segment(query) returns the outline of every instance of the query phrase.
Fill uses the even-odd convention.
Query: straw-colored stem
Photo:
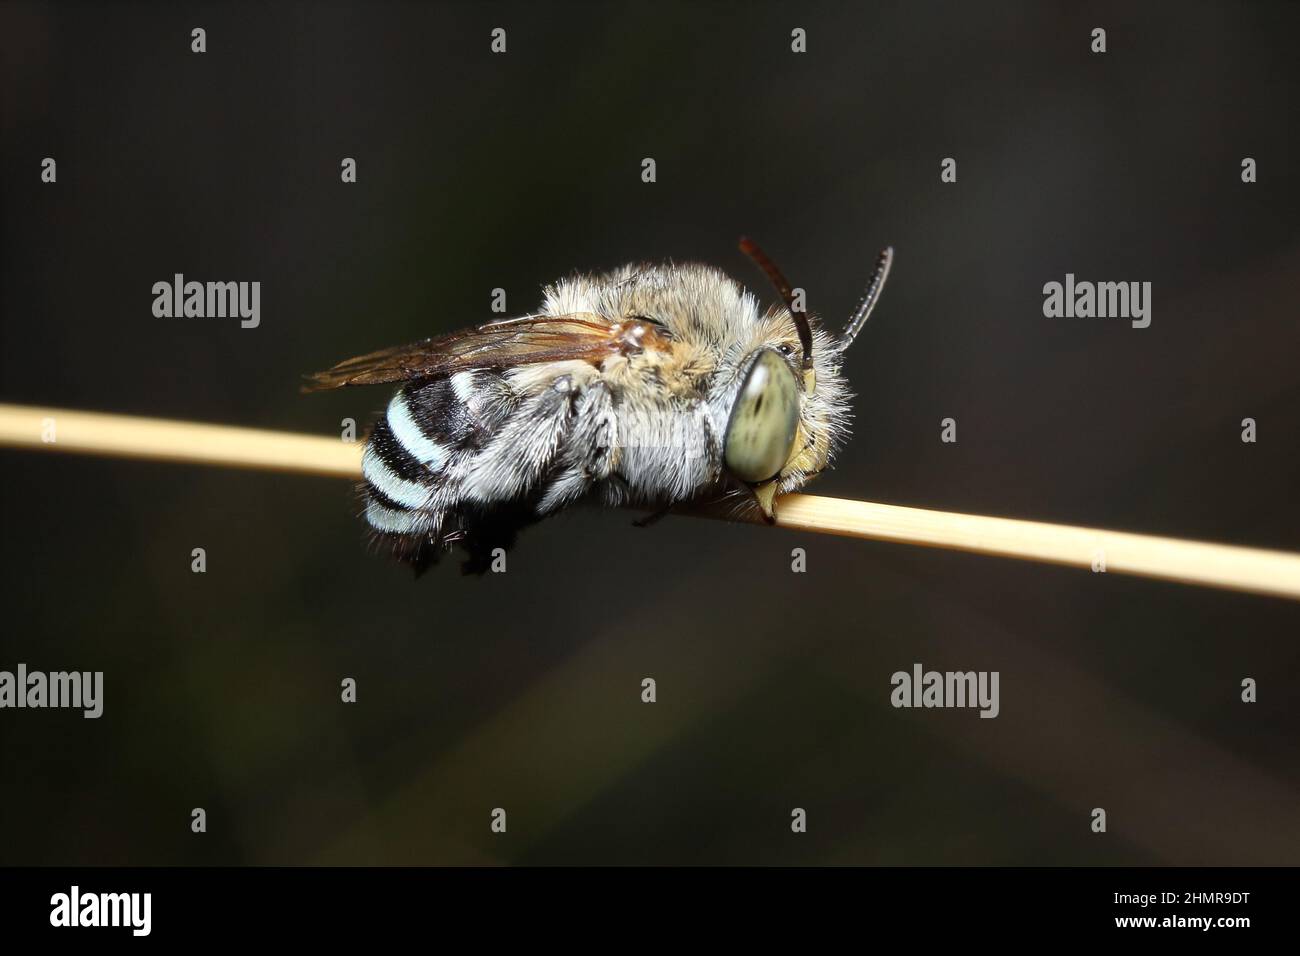
[[[778,500],[776,525],[799,530],[936,547],[1050,563],[1300,599],[1300,555],[1290,553],[1023,520],[944,512],[868,502],[795,494]],[[352,478],[360,477],[360,446],[332,438],[246,428],[58,409],[0,405],[0,444],[44,450],[175,461]]]
[[[324,437],[231,426],[82,411],[0,404],[0,444],[50,451],[150,459],[276,471],[359,478],[361,467],[361,445]]]

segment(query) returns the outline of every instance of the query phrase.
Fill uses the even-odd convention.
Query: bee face
[[[754,337],[729,386],[728,424],[723,446],[724,463],[730,475],[751,490],[759,507],[770,517],[774,496],[796,491],[829,466],[834,455],[849,434],[851,392],[842,374],[842,355],[838,342],[811,318],[813,350],[812,374],[805,374],[794,320],[790,310],[775,308],[759,320]]]
[[[485,571],[496,548],[508,548],[517,529],[582,499],[663,510],[690,501],[739,493],[771,518],[775,495],[798,489],[826,467],[848,431],[849,396],[841,371],[842,353],[869,312],[889,264],[885,256],[856,319],[837,337],[788,304],[761,312],[756,298],[717,269],[699,265],[633,265],[602,276],[576,276],[549,287],[538,313],[346,361],[314,377],[315,387],[392,382],[404,383],[369,437],[364,461],[366,518],[378,537],[392,545],[395,554],[423,567],[454,542],[471,552],[466,570]]]

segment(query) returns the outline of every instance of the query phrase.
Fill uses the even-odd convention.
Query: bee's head
[[[863,299],[842,333],[836,339],[813,327],[805,309],[798,307],[792,289],[776,266],[751,240],[741,239],[741,247],[765,271],[785,300],[788,310],[768,317],[773,326],[742,364],[724,438],[724,462],[731,475],[751,488],[766,519],[773,520],[775,495],[795,490],[825,468],[847,428],[849,394],[840,372],[841,354],[851,345],[878,300],[892,262],[892,247],[883,251]],[[797,343],[787,339],[791,322],[796,330]]]

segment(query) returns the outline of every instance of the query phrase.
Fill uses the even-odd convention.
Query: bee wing
[[[491,368],[569,360],[600,361],[620,349],[619,325],[588,312],[558,316],[531,316],[497,321],[437,337],[348,359],[325,371],[309,375],[303,391],[315,391],[347,386],[396,382],[447,375],[466,369]]]

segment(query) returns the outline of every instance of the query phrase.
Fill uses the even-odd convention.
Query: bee
[[[842,370],[843,356],[873,312],[891,268],[893,248],[883,250],[859,305],[840,334],[829,333],[808,313],[779,269],[751,240],[742,239],[739,246],[766,273],[784,302],[761,312],[758,298],[720,270],[701,264],[633,264],[603,275],[576,275],[547,287],[540,311],[353,358],[309,377],[304,390],[402,382],[368,436],[363,457],[363,513],[377,541],[421,572],[455,544],[466,550],[465,573],[483,573],[496,548],[510,549],[519,530],[580,500],[648,509],[657,517],[678,505],[705,500],[730,501],[774,521],[777,495],[798,490],[826,467],[849,433],[850,395]]]

